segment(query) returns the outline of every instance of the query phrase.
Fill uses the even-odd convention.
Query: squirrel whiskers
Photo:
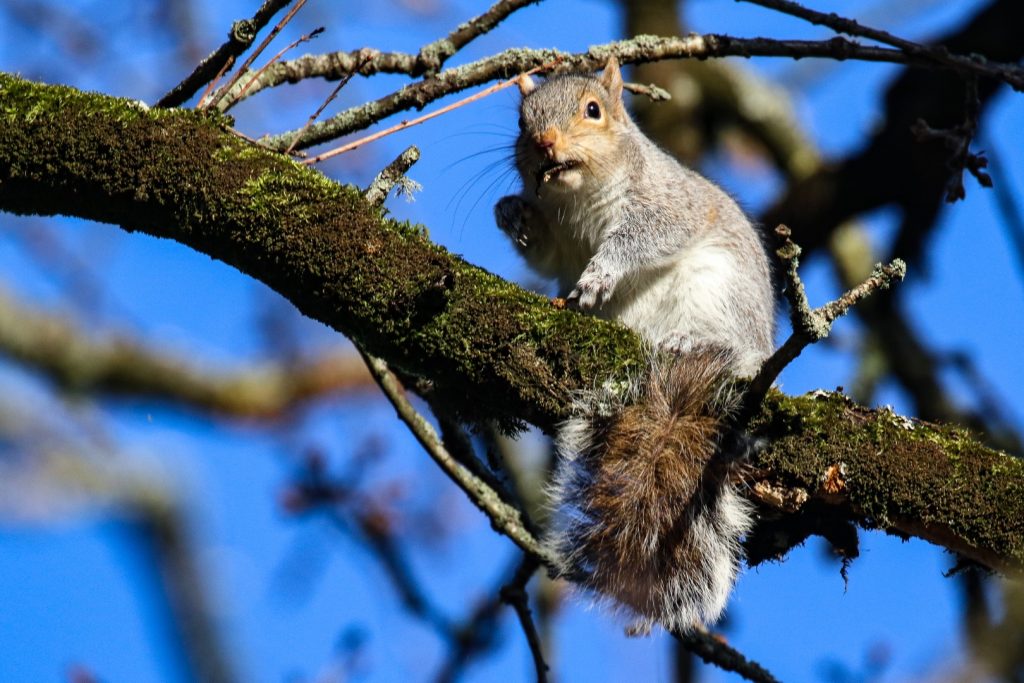
[[[643,620],[633,629],[645,633],[655,622],[670,630],[685,630],[717,620],[725,605],[738,569],[739,539],[751,526],[751,505],[739,495],[730,479],[733,467],[728,463],[713,463],[729,417],[738,407],[740,396],[732,389],[734,358],[727,350],[708,347],[686,352],[675,358],[653,358],[647,379],[630,384],[626,395],[620,395],[610,386],[580,395],[574,406],[574,416],[563,424],[558,437],[559,462],[552,484],[553,522],[546,541],[561,562],[560,573],[628,608]]]

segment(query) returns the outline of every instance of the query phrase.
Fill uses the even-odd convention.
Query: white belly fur
[[[620,285],[611,299],[598,313],[601,317],[617,320],[638,332],[652,343],[659,345],[678,337],[688,338],[693,343],[710,342],[732,348],[740,354],[738,372],[742,374],[753,374],[760,367],[761,355],[748,352],[750,344],[741,342],[744,334],[749,334],[740,312],[734,309],[734,304],[743,295],[739,270],[742,266],[725,247],[708,241],[702,241],[685,248],[672,263],[663,268],[634,275]]]

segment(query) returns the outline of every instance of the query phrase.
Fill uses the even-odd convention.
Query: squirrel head
[[[520,131],[516,145],[516,164],[525,182],[535,181],[538,193],[541,188],[573,192],[589,184],[602,184],[616,169],[623,129],[630,123],[622,98],[623,82],[617,58],[612,57],[599,75],[566,74],[553,76],[539,85],[528,75],[520,76],[518,83],[522,97],[519,122]]]

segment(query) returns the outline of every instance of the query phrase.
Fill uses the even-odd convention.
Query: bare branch
[[[369,186],[363,193],[367,202],[375,206],[381,206],[394,186],[399,183],[407,172],[420,159],[420,150],[414,145],[406,149],[394,160],[378,173]]]
[[[191,97],[204,85],[225,69],[228,63],[243,53],[252,43],[259,32],[277,12],[289,4],[292,0],[266,0],[251,19],[237,21],[232,25],[227,41],[200,63],[193,72],[158,101],[155,107],[173,107],[181,105]]]
[[[723,640],[700,628],[684,634],[672,632],[672,635],[685,645],[687,649],[705,661],[727,671],[735,672],[743,678],[756,683],[778,683],[777,679],[757,662],[748,659],[741,653],[730,646]]]
[[[306,122],[296,135],[293,141],[284,152],[287,155],[291,154],[309,126],[315,121],[332,101],[337,97],[341,90],[351,79],[354,74],[349,74],[341,79],[334,89],[312,115],[308,118]],[[259,75],[258,73],[237,96],[240,98],[248,88],[258,79]]]
[[[412,75],[417,76],[423,73],[436,72],[451,57],[476,38],[492,30],[502,21],[514,12],[524,7],[540,2],[540,0],[500,0],[484,13],[458,26],[447,36],[421,48],[417,56],[417,66]]]
[[[283,507],[291,513],[323,512],[338,530],[367,548],[378,561],[396,593],[404,609],[433,628],[445,640],[454,640],[454,626],[441,610],[430,601],[403,553],[399,539],[392,529],[386,509],[372,495],[360,490],[368,458],[355,458],[355,467],[343,477],[332,479],[327,475],[323,458],[312,452],[305,460],[304,466],[285,490],[282,499]]]
[[[989,62],[983,55],[965,56],[954,54],[942,46],[928,46],[901,38],[887,32],[861,25],[857,21],[842,17],[834,13],[825,14],[805,7],[790,0],[738,0],[771,9],[806,20],[813,24],[826,26],[840,33],[867,38],[898,48],[909,56],[920,57],[931,61],[936,64],[964,73],[985,74],[993,78],[1004,81],[1018,91],[1024,90],[1024,70],[1015,65]]]
[[[518,82],[518,77],[507,80],[445,106],[439,109],[411,120],[403,121],[396,125],[348,143],[303,161],[307,164],[314,164],[360,147],[368,143],[413,126],[418,125],[514,85]],[[547,70],[558,62],[553,61],[524,72],[528,75]],[[293,141],[288,150],[295,147],[297,142]]]
[[[546,683],[549,668],[544,659],[540,639],[531,614],[526,586],[538,567],[537,561],[530,557],[525,557],[511,582],[501,589],[500,594],[503,601],[514,608],[525,636],[534,661],[537,683]]]
[[[672,96],[668,91],[652,83],[648,84],[632,83],[628,82],[624,84],[624,89],[634,94],[643,95],[647,97],[654,102],[661,102],[671,100]]]
[[[243,97],[246,92],[259,77],[268,68],[275,63],[286,53],[290,51],[299,45],[310,41],[316,38],[324,32],[325,28],[321,26],[298,38],[279,50],[265,65],[256,70],[254,74],[242,85],[237,97]],[[233,83],[240,83],[240,77],[244,74],[238,73]],[[199,104],[203,109],[207,105],[204,97]],[[282,21],[282,25],[290,17],[286,16]],[[231,88],[232,83],[229,83],[227,90]],[[342,81],[338,89],[344,85]],[[273,35],[267,38],[272,39]],[[247,64],[252,63],[247,60]]]
[[[970,145],[977,131],[981,109],[981,104],[979,100],[977,78],[966,78],[964,115],[964,119],[960,124],[944,129],[931,128],[923,119],[918,119],[910,129],[918,141],[941,140],[950,152],[950,156],[946,164],[951,172],[945,199],[950,203],[964,199],[966,195],[963,180],[964,171],[971,173],[982,187],[991,188],[993,184],[992,179],[984,170],[989,164],[984,152],[975,154],[970,152]]]
[[[498,583],[491,589],[484,592],[484,596],[462,622],[454,625],[448,658],[433,679],[438,683],[454,683],[462,678],[461,674],[473,658],[493,647],[498,630],[497,622],[502,613],[501,591],[503,586],[512,581],[522,566],[522,560],[516,558],[510,568],[504,571]]]
[[[448,35],[422,47],[416,55],[398,52],[383,52],[370,48],[363,48],[349,53],[338,52],[321,55],[307,55],[289,63],[284,63],[264,78],[261,73],[254,78],[250,95],[268,87],[273,87],[286,82],[292,83],[317,75],[331,80],[349,78],[357,73],[368,76],[378,73],[402,73],[417,77],[438,71],[448,59],[476,38],[490,31],[513,12],[541,0],[500,0],[486,12],[456,27]],[[229,96],[219,106],[225,111],[242,99],[246,93],[228,92]]]
[[[243,63],[225,87],[214,93],[208,101],[199,103],[200,108],[217,107],[219,102],[246,73],[252,64],[273,40],[283,28],[305,4],[307,0],[296,0],[296,3],[274,27],[271,31]],[[248,89],[251,82],[245,85],[243,90]]]
[[[506,503],[498,493],[454,458],[444,445],[434,429],[415,409],[405,396],[404,391],[397,378],[384,361],[365,352],[361,352],[372,375],[393,405],[399,416],[434,461],[467,495],[473,504],[489,517],[494,528],[508,537],[527,553],[550,566],[554,564],[552,558],[528,529],[521,511]]]
[[[206,102],[226,72],[232,68],[236,60],[235,56],[231,56],[206,86],[198,100],[199,104]]]
[[[0,293],[0,352],[41,371],[60,386],[74,391],[151,397],[229,416],[247,418],[267,418],[281,415],[305,401],[331,392],[371,388],[372,382],[358,358],[349,351],[330,353],[316,359],[292,364],[265,364],[228,372],[215,372],[191,360],[152,348],[123,334],[89,335],[78,329],[61,316],[44,314],[17,303],[7,295]]]
[[[752,415],[781,371],[800,354],[805,347],[827,337],[835,320],[844,315],[856,303],[880,289],[888,289],[896,280],[902,280],[906,273],[906,264],[898,259],[887,265],[877,265],[872,273],[864,282],[843,294],[840,298],[815,309],[811,309],[801,280],[798,273],[800,247],[790,240],[789,228],[780,225],[776,229],[776,234],[783,242],[776,252],[784,266],[787,283],[785,294],[790,305],[790,318],[793,331],[784,344],[764,362],[759,372],[751,382],[744,400],[744,407],[740,414],[746,416]]]

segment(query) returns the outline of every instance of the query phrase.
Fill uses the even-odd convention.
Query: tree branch
[[[273,287],[306,314],[338,329],[402,372],[432,379],[439,398],[471,422],[496,420],[507,426],[526,421],[549,430],[568,415],[571,393],[645,365],[648,356],[638,336],[618,325],[555,308],[547,301],[468,264],[429,242],[420,230],[386,219],[354,189],[339,186],[316,172],[222,131],[220,119],[182,110],[145,111],[130,102],[0,75],[0,209],[16,213],[71,214],[173,239],[227,263]],[[782,510],[790,506],[773,498],[772,491],[798,489],[862,524],[925,538],[1000,570],[1017,570],[1024,564],[1024,463],[985,447],[965,431],[909,420],[885,410],[866,410],[835,394],[793,398],[772,391],[751,427],[769,445],[752,458],[754,495]]]
[[[201,62],[191,74],[157,102],[156,107],[175,107],[185,102],[197,92],[199,88],[213,79],[229,61],[235,59],[251,45],[259,32],[277,12],[289,4],[292,0],[266,0],[251,19],[238,21],[233,24],[228,35],[228,40]]]
[[[704,629],[696,629],[692,632],[685,634],[673,634],[688,650],[706,662],[713,664],[726,671],[735,672],[743,678],[756,683],[778,683],[777,679],[768,671],[756,662],[748,659],[742,654]]]
[[[459,461],[449,452],[432,426],[414,408],[405,395],[404,390],[397,378],[384,361],[367,353],[362,352],[370,372],[393,405],[399,417],[409,428],[417,440],[439,467],[470,499],[491,521],[495,529],[515,542],[526,553],[550,566],[555,564],[540,543],[531,533],[521,511],[504,501],[499,493],[480,477]]]
[[[888,289],[894,281],[902,280],[906,273],[906,265],[899,258],[886,265],[877,264],[870,276],[837,299],[815,309],[810,307],[802,281],[798,273],[800,247],[791,241],[789,228],[779,225],[774,232],[782,242],[776,253],[782,262],[786,284],[785,295],[789,302],[792,333],[782,346],[765,361],[747,389],[741,414],[750,415],[762,402],[769,389],[783,369],[791,362],[809,345],[827,337],[835,320],[844,315],[853,306],[879,289]]]
[[[519,9],[540,2],[540,0],[500,0],[484,13],[458,26],[447,36],[422,47],[417,56],[417,65],[411,74],[417,76],[425,72],[436,72],[445,62],[473,40],[492,30],[507,17]]]
[[[533,558],[525,557],[512,580],[500,590],[500,594],[502,601],[511,606],[515,611],[533,658],[537,683],[547,683],[549,668],[544,659],[540,638],[533,620],[529,604],[529,595],[525,587],[538,567],[538,563]]]
[[[963,73],[977,73],[976,67],[983,65],[990,75],[998,80],[1002,80],[1018,91],[1024,90],[1024,71],[1018,65],[989,62],[983,55],[973,54],[969,56],[956,55],[942,45],[932,46],[924,45],[902,38],[881,30],[865,26],[854,20],[842,17],[834,13],[822,13],[803,6],[791,0],[737,0],[760,6],[803,19],[813,24],[826,26],[839,33],[866,38],[898,48],[906,54],[925,58],[935,63]]]
[[[586,53],[575,54],[549,49],[512,49],[465,65],[450,69],[406,86],[388,96],[349,109],[307,128],[297,149],[312,146],[367,127],[394,113],[414,108],[419,109],[440,98],[497,79],[505,79],[555,60],[562,71],[597,70],[614,54],[622,64],[643,63],[667,59],[693,58],[700,59],[730,56],[752,57],[761,56],[800,58],[812,57],[887,62],[937,67],[933,60],[891,48],[867,46],[839,37],[824,41],[784,41],[762,38],[738,38],[718,34],[692,35],[682,37],[658,37],[647,35],[591,47]],[[376,53],[368,57],[365,49],[343,56],[301,57],[302,67],[297,73],[297,64],[285,62],[269,69],[250,87],[249,92],[281,83],[287,73],[289,82],[311,77],[342,78],[348,73],[337,69],[357,69],[364,75],[375,72],[379,66],[393,72],[411,72],[413,62],[397,53]],[[963,71],[1004,79],[1017,68],[1011,65],[992,65],[970,62],[973,66]],[[290,132],[268,138],[265,142],[270,147],[281,150],[292,144],[297,133]]]
[[[373,382],[357,355],[350,351],[328,353],[317,358],[288,364],[265,363],[227,372],[204,367],[199,363],[147,345],[123,334],[94,335],[77,328],[63,316],[51,315],[27,308],[0,291],[0,352],[43,373],[60,387],[71,391],[123,396],[138,396],[173,402],[192,408],[237,418],[277,418],[307,400],[333,392],[355,389],[371,389]]]

